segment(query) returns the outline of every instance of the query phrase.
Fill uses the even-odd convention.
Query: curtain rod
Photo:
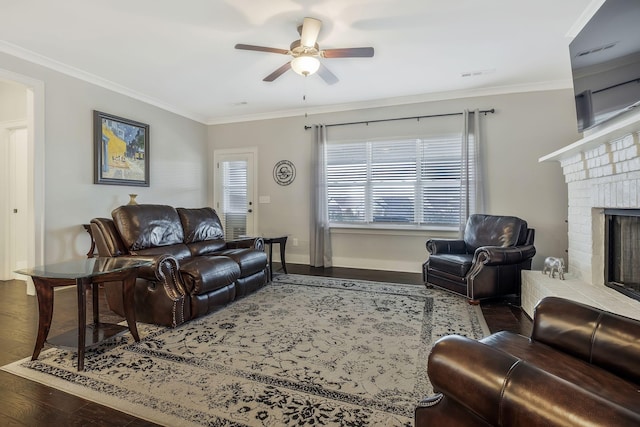
[[[419,120],[423,118],[443,117],[448,116],[462,115],[464,113],[461,112],[457,113],[449,113],[430,115],[416,116],[408,117],[404,117],[385,119],[372,120],[352,122],[329,124],[325,127],[344,126],[348,125],[365,124],[392,121],[406,120],[410,120],[414,119]],[[480,110],[479,113],[484,113],[485,115],[489,113],[495,113],[495,109],[494,108],[487,110]],[[306,131],[310,129],[314,126],[309,126],[305,125],[304,127]]]

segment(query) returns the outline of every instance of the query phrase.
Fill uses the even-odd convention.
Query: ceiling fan
[[[328,84],[335,84],[339,80],[331,71],[320,62],[320,58],[374,57],[374,47],[339,48],[335,49],[320,49],[317,43],[317,39],[323,22],[315,18],[305,17],[302,25],[297,28],[301,38],[291,43],[289,50],[244,44],[236,44],[235,49],[275,53],[293,56],[291,60],[264,78],[263,81],[272,82],[291,68],[297,73],[306,76],[316,73]]]

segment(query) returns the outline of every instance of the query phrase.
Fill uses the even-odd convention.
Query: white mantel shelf
[[[634,113],[610,126],[589,135],[571,144],[542,157],[539,158],[538,162],[553,161],[559,161],[573,156],[579,153],[593,149],[604,143],[611,141],[629,134],[640,129],[640,111],[635,111]]]

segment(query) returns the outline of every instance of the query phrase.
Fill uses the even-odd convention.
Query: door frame
[[[45,91],[44,82],[39,80],[0,68],[0,79],[11,82],[21,84],[26,87],[27,105],[27,127],[28,133],[27,164],[27,173],[28,179],[27,188],[28,196],[27,229],[25,233],[27,237],[27,262],[30,267],[46,264],[44,254],[45,246],[44,238],[45,230],[45,114]],[[27,294],[35,296],[35,287],[30,277],[27,283]]]
[[[251,172],[252,176],[252,194],[248,194],[248,200],[252,200],[252,207],[253,215],[251,216],[252,220],[253,235],[259,235],[259,224],[258,217],[259,213],[258,206],[258,148],[256,147],[243,147],[245,148],[229,149],[213,149],[213,178],[212,193],[213,206],[216,207],[220,196],[219,189],[217,181],[218,177],[218,164],[222,156],[251,156],[253,165]]]
[[[13,271],[15,267],[15,258],[13,249],[15,244],[15,232],[12,222],[13,216],[11,211],[15,206],[11,204],[11,195],[17,189],[8,187],[12,181],[11,173],[17,167],[25,167],[28,165],[12,165],[12,162],[10,142],[12,133],[17,130],[24,129],[28,131],[26,120],[13,120],[9,121],[0,122],[0,159],[4,159],[0,164],[2,178],[1,182],[6,183],[0,191],[0,197],[5,208],[0,213],[0,234],[2,237],[2,248],[0,248],[0,280],[10,280],[17,279],[24,280],[23,276],[17,276]]]

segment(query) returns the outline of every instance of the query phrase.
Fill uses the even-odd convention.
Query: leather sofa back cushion
[[[220,240],[224,239],[224,231],[218,216],[213,208],[208,207],[203,208],[177,208],[181,223],[184,230],[185,243],[189,243],[200,242],[210,240]]]
[[[129,205],[121,206],[112,211],[112,216],[117,228],[124,243],[130,251],[137,251],[151,248],[178,244],[183,242],[184,235],[182,225],[176,209],[170,206],[144,204],[146,205]]]
[[[636,320],[598,309],[577,302],[567,303],[564,299],[556,297],[547,297],[536,305],[533,329],[531,338],[535,340],[580,358],[590,363],[601,367],[637,384],[640,384],[640,324]]]
[[[467,253],[474,253],[477,248],[483,246],[495,246],[506,247],[523,245],[525,243],[527,234],[527,222],[519,218],[511,216],[498,216],[475,214],[470,216],[467,222],[464,235],[464,240],[467,246]]]

